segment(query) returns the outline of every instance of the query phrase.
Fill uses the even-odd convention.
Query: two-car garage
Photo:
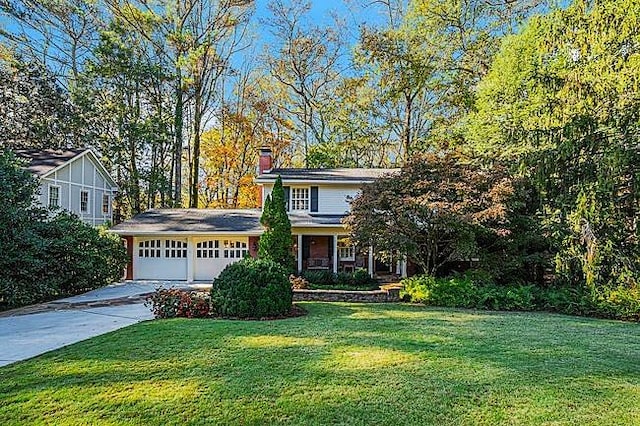
[[[256,256],[259,237],[264,232],[260,222],[261,210],[257,209],[244,210],[208,209],[152,209],[135,216],[131,219],[114,226],[110,232],[120,235],[126,245],[130,261],[124,278],[136,280],[180,281],[201,281],[210,282],[228,265],[250,255]]]
[[[164,237],[142,237],[133,239],[133,279],[140,280],[165,280],[210,281],[220,273],[226,266],[247,256],[249,252],[249,236],[207,236],[196,238]]]

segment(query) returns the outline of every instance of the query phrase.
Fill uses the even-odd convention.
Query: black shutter
[[[311,186],[311,193],[310,208],[311,212],[318,212],[318,187],[316,186]]]
[[[310,240],[308,236],[303,236],[302,239],[302,253],[303,259],[308,259],[310,256]]]
[[[290,209],[290,187],[288,186],[283,186],[284,194],[285,205],[286,207],[286,211],[289,211]]]

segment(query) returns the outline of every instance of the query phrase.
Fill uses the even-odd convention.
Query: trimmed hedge
[[[219,315],[227,317],[252,318],[275,317],[289,314],[292,307],[293,293],[286,269],[272,260],[247,258],[227,266],[213,282],[211,297],[214,311]]]

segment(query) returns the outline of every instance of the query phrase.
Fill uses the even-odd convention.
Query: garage
[[[127,265],[125,279],[130,280],[182,281],[190,282],[197,281],[210,283],[227,266],[250,255],[256,257],[259,237],[264,232],[260,222],[261,210],[171,209],[153,209],[137,215],[131,219],[114,226],[110,231],[121,236],[131,262]]]
[[[195,250],[194,276],[196,281],[210,281],[215,277],[228,265],[242,259],[248,255],[248,239],[244,238],[236,239],[228,237],[212,237],[212,238],[197,242]]]
[[[148,239],[138,239],[134,253],[134,279],[145,280],[187,280],[188,262],[188,244],[187,239],[173,239],[150,238]]]

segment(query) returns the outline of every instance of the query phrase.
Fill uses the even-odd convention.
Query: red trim
[[[132,280],[133,278],[133,236],[123,236],[122,238],[127,252],[128,262],[126,267],[126,271],[125,280]]]

